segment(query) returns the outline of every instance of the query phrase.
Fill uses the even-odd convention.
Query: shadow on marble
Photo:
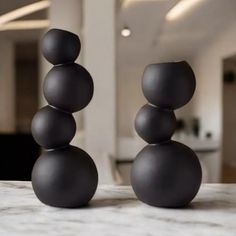
[[[88,208],[101,208],[112,207],[121,208],[130,207],[132,205],[137,205],[137,201],[134,201],[136,200],[131,198],[129,199],[117,199],[119,198],[115,199],[114,198],[112,199],[95,199],[90,202],[88,206]]]
[[[220,210],[224,211],[225,210],[236,210],[236,203],[234,204],[231,202],[225,200],[219,199],[213,199],[211,200],[203,200],[199,201],[197,200],[186,206],[181,208],[160,208],[158,209],[175,210],[203,210],[203,211],[210,210]],[[121,208],[130,207],[131,205],[136,206],[140,204],[140,202],[133,198],[127,199],[118,198],[116,199],[93,199],[87,207],[90,208],[99,208],[114,207]],[[150,206],[143,203],[141,203],[154,209],[156,208],[151,206]]]
[[[189,206],[188,208],[190,209],[199,210],[228,210],[226,209],[235,210],[236,208],[236,203],[234,204],[231,202],[225,200],[219,199],[211,199],[213,200],[198,201],[192,202]]]
[[[178,208],[160,208],[158,209],[175,210],[205,210],[225,210],[229,209],[233,210],[236,209],[236,202],[234,205],[233,203],[226,200],[218,199],[213,199],[209,200],[202,200],[200,201],[196,200],[192,202],[188,205],[184,207]],[[122,208],[129,207],[132,205],[136,206],[140,204],[141,202],[137,201],[137,199],[130,197],[132,198],[125,198],[127,199],[122,198],[118,198],[114,199],[110,198],[98,199],[93,199],[87,207],[90,208],[96,208],[113,207]],[[154,209],[156,208],[151,206],[141,203],[152,208]]]

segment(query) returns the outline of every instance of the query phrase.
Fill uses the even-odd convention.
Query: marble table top
[[[44,236],[72,236],[76,235],[83,236],[115,236],[119,235],[132,236],[150,236],[154,235],[167,236],[173,236],[178,235],[185,236],[207,236],[211,235],[218,236],[236,236],[236,184],[210,184],[202,185],[199,193],[190,206],[184,209],[164,209],[151,207],[142,203],[137,200],[130,186],[99,186],[96,194],[89,207],[78,209],[61,209],[45,206],[36,198],[32,190],[31,183],[27,182],[6,182],[2,181],[0,184],[0,236],[33,236],[37,235]]]

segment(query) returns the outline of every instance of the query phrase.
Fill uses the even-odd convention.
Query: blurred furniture
[[[34,164],[36,160],[40,154],[40,148],[35,142],[30,134],[0,134],[0,144],[1,148],[0,163],[0,180],[31,180],[31,172]]]
[[[203,173],[203,177],[202,179],[203,183],[216,183],[220,181],[220,170],[221,166],[220,149],[220,145],[217,140],[205,139],[200,139],[192,137],[190,138],[173,139],[185,144],[194,150],[199,158],[202,167]],[[130,170],[134,159],[138,152],[146,145],[147,145],[144,141],[137,137],[132,138],[132,137],[123,137],[118,139],[118,156],[116,160],[118,170],[122,179],[123,184],[130,184]]]
[[[99,184],[103,184],[116,185],[124,184],[123,178],[122,178],[118,169],[116,161],[114,157],[113,156],[106,153],[105,153],[101,156],[100,165],[98,165],[99,179]]]
[[[99,160],[95,160],[94,157],[92,157],[96,164],[99,174],[99,184],[121,184],[124,182],[123,181],[121,177],[117,168],[116,161],[114,157],[108,153],[103,153],[99,158]],[[77,131],[71,143],[71,145],[73,145],[86,150],[85,141],[85,133],[82,131]]]
[[[93,200],[90,203],[88,207],[76,209],[60,209],[46,206],[39,201],[35,196],[29,182],[8,182],[0,181],[0,199],[1,203],[0,208],[1,215],[0,228],[0,235],[49,236],[57,236],[62,235],[79,236],[100,236],[140,235],[145,235],[154,236],[159,235],[172,236],[177,234],[184,235],[235,235],[236,228],[235,224],[236,218],[236,184],[208,184],[202,186],[197,196],[188,208],[182,209],[167,209],[151,207],[137,200],[130,186],[99,186]]]

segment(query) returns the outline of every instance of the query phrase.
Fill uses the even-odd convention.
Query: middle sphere
[[[72,113],[80,110],[87,106],[92,98],[94,89],[93,82],[92,78],[88,71],[83,67],[75,63],[70,63],[72,64],[67,64],[58,66],[54,66],[48,73],[45,79],[43,87],[45,97],[49,104],[56,107],[61,109]]]
[[[167,110],[161,109],[152,105],[146,104],[139,111],[136,117],[135,122],[135,128],[140,137],[144,139],[147,142],[151,144],[158,143],[169,140],[173,134],[175,130],[176,124],[176,118],[174,112],[170,110]]]
[[[32,134],[36,142],[43,147],[47,149],[53,149],[68,145],[74,136],[76,131],[76,124],[74,119],[72,115],[58,110],[49,106],[45,106],[36,113],[32,121],[31,128]]]

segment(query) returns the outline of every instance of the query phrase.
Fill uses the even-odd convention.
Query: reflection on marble
[[[138,236],[150,236],[154,235],[167,236],[172,236],[176,235],[185,236],[214,236],[232,236],[236,235],[236,184],[210,184],[202,186],[198,195],[189,207],[184,209],[161,209],[148,206],[138,201],[135,197],[131,188],[127,186],[100,186],[96,194],[89,207],[78,209],[61,209],[45,206],[35,197],[29,182],[2,182],[0,184],[0,236],[33,236],[37,235],[44,236],[72,236],[77,235],[81,236],[85,235],[92,236],[108,236],[122,235],[129,236],[133,235]]]

